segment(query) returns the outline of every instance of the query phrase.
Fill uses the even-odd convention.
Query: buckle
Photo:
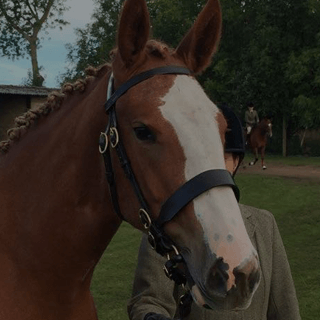
[[[141,208],[139,211],[139,213],[140,219],[144,227],[144,228],[148,230],[150,227],[152,222],[150,217],[148,213],[143,209]]]
[[[177,285],[182,285],[182,287],[184,287],[186,283],[186,277],[183,271],[178,268],[178,264],[184,262],[183,258],[176,247],[173,244],[171,247],[174,252],[173,258],[172,256],[171,258],[169,253],[167,253],[167,259],[168,259],[163,268],[166,275],[169,279],[174,281]]]
[[[156,242],[155,238],[149,230],[148,235],[148,241],[152,248],[153,249],[155,250],[156,248]]]

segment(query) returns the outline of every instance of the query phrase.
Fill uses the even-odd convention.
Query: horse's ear
[[[139,58],[144,48],[149,37],[150,26],[149,15],[146,2],[145,0],[126,0],[123,6],[119,24],[117,40],[118,48],[121,57],[124,63],[127,68],[133,65]]]
[[[195,73],[198,73],[204,70],[210,63],[213,55],[219,43],[221,32],[222,18],[219,0],[209,0],[204,8],[200,13],[193,26],[189,31],[176,49],[175,54],[184,61],[190,70]]]

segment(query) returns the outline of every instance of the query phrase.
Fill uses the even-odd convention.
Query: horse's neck
[[[2,247],[12,255],[11,259],[16,260],[26,269],[39,270],[46,269],[46,274],[59,274],[67,279],[71,275],[79,277],[84,276],[84,271],[93,267],[121,223],[113,212],[107,184],[105,178],[103,162],[98,150],[99,132],[103,130],[107,120],[103,109],[106,87],[106,79],[102,79],[100,82],[88,89],[92,93],[66,98],[60,109],[40,120],[19,142],[13,145],[7,154],[0,158],[0,213],[2,221],[0,229]],[[4,254],[1,249],[0,255]]]

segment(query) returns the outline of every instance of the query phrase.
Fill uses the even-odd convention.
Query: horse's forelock
[[[173,51],[173,49],[168,47],[165,43],[159,41],[153,40],[149,40],[146,46],[147,52],[149,55],[163,59],[167,58]]]

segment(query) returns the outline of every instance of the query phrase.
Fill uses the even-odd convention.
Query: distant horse
[[[249,163],[250,166],[255,165],[258,160],[258,155],[260,152],[261,158],[261,165],[263,170],[267,169],[267,168],[264,162],[265,153],[268,137],[272,137],[272,123],[270,119],[268,118],[263,118],[262,121],[252,128],[251,132],[248,138],[247,139],[249,148],[251,149],[255,157],[255,159]]]
[[[223,146],[227,125],[226,121],[215,105],[210,101],[193,76],[208,66],[220,38],[221,22],[220,6],[218,0],[209,0],[189,32],[175,50],[169,49],[165,44],[149,40],[149,16],[145,0],[127,0],[123,7],[112,64],[88,69],[86,79],[64,85],[61,91],[51,95],[43,106],[36,110],[31,110],[16,119],[16,127],[8,131],[9,139],[1,143],[0,170],[0,319],[11,320],[96,320],[97,316],[90,290],[90,283],[95,266],[124,219],[132,225],[149,233],[150,241],[159,253],[170,257],[174,255],[183,257],[189,286],[198,304],[220,309],[247,308],[259,282],[260,270],[257,253],[250,241],[245,229],[235,195],[237,190],[229,173],[225,168]]]

